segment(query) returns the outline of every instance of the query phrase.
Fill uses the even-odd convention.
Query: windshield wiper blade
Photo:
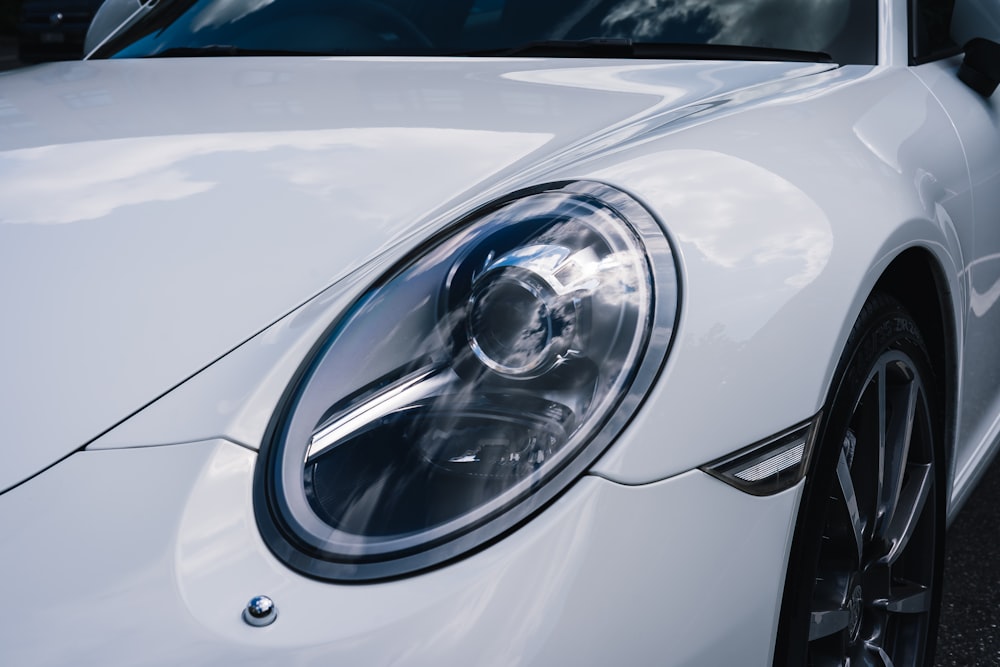
[[[669,43],[644,42],[624,39],[592,38],[580,40],[547,40],[530,42],[509,48],[448,54],[475,57],[501,57],[522,56],[582,58],[624,58],[690,60],[735,60],[813,62],[834,63],[829,53],[766,47],[735,45]]]
[[[591,38],[582,40],[555,40],[535,41],[510,48],[457,52],[429,51],[410,55],[481,57],[535,57],[709,60],[778,61],[833,63],[833,59],[827,53],[765,47],[730,45],[664,43],[644,42],[623,39]],[[214,44],[196,47],[172,47],[142,57],[148,58],[181,57],[273,56],[381,55],[377,53],[362,54],[245,48],[232,45]]]

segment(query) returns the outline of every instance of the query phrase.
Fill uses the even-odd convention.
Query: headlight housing
[[[267,545],[288,565],[310,576],[345,581],[384,579],[426,569],[494,540],[555,498],[604,451],[635,411],[664,362],[678,312],[677,272],[667,239],[653,217],[630,196],[602,184],[574,182],[519,193],[476,211],[423,246],[380,279],[343,314],[312,353],[275,416],[262,450],[255,486],[258,522]]]

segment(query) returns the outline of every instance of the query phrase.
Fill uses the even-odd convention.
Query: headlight
[[[372,580],[421,570],[460,555],[502,535],[550,501],[586,469],[630,419],[663,364],[677,314],[677,276],[668,242],[650,214],[628,195],[597,183],[570,183],[519,194],[478,211],[419,250],[377,282],[343,314],[311,356],[275,418],[262,451],[255,488],[258,522],[269,547],[290,566],[309,575],[332,580]]]

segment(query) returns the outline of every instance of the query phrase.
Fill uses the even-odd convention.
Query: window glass
[[[915,0],[911,7],[911,57],[916,62],[923,62],[955,53],[957,45],[953,39],[951,31],[955,0]]]
[[[1000,43],[1000,0],[954,0],[954,11],[951,17],[949,28],[952,40],[957,46],[962,46],[972,39],[978,37],[985,38]]]
[[[105,57],[147,56],[179,49],[194,49],[223,45],[243,50],[280,51],[352,55],[478,55],[482,51],[511,49],[534,43],[558,40],[628,40],[632,42],[769,48],[829,53],[839,63],[873,63],[876,55],[877,4],[871,0],[252,0],[175,0],[162,5],[99,54]]]

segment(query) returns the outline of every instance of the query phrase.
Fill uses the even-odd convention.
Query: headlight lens
[[[372,580],[420,570],[457,556],[500,536],[553,498],[585,470],[627,422],[649,388],[666,355],[677,311],[677,273],[666,238],[650,214],[632,198],[605,185],[578,182],[547,187],[508,198],[473,214],[390,271],[345,312],[308,361],[264,443],[256,487],[259,525],[271,549],[291,566],[310,575],[335,580]]]

